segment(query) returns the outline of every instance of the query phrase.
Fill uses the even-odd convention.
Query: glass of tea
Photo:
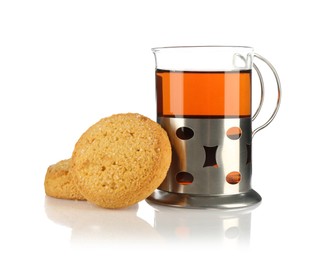
[[[242,46],[175,46],[168,47],[153,48],[156,67],[156,86],[157,120],[168,133],[172,147],[172,162],[166,178],[157,190],[149,197],[148,201],[164,205],[191,208],[241,208],[256,204],[261,201],[260,195],[251,188],[252,167],[251,156],[252,136],[271,123],[278,111],[281,97],[281,85],[277,72],[270,62],[261,56],[254,52],[253,48]],[[254,59],[260,59],[270,67],[276,80],[278,95],[275,109],[270,118],[261,126],[252,131],[252,121],[259,113],[264,95],[264,82],[259,69],[254,63]],[[252,68],[256,69],[262,89],[261,101],[256,113],[252,114]]]

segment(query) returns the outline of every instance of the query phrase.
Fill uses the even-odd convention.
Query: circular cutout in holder
[[[228,129],[226,133],[227,137],[232,140],[237,140],[241,137],[242,133],[242,132],[241,128],[237,127],[232,127]]]
[[[228,175],[227,173],[226,180],[228,183],[234,185],[232,184],[237,184],[239,183],[241,179],[241,176],[240,172],[234,171],[232,173],[231,171]]]
[[[187,127],[181,127],[177,129],[176,132],[177,137],[183,140],[187,140],[191,139],[194,135],[194,132],[191,128]]]
[[[194,179],[193,175],[187,172],[179,172],[176,176],[176,181],[180,184],[184,185],[188,185],[192,183]]]

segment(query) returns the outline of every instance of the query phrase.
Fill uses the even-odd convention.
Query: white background
[[[155,0],[85,1],[81,0],[31,1],[0,0],[0,188],[1,202],[0,225],[0,259],[12,259],[16,257],[86,258],[99,256],[109,258],[116,255],[154,259],[180,257],[184,259],[208,257],[212,259],[225,258],[280,259],[299,257],[314,259],[325,259],[326,224],[325,201],[325,154],[326,141],[323,135],[326,106],[325,97],[325,10],[323,1],[263,1]],[[144,201],[125,210],[104,210],[85,203],[56,200],[45,197],[43,185],[46,170],[49,165],[69,157],[78,138],[89,126],[103,117],[122,112],[139,112],[155,120],[154,60],[150,47],[177,45],[213,45],[249,45],[274,64],[281,79],[283,90],[282,106],[274,122],[267,128],[256,135],[253,141],[253,187],[264,197],[261,205],[242,217],[236,214],[230,217],[214,211],[173,211],[163,208],[155,209]],[[268,90],[264,111],[253,125],[257,126],[267,120],[275,104],[275,84],[266,71],[266,86]]]

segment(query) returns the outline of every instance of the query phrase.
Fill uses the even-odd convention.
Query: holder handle
[[[272,71],[276,80],[277,88],[278,92],[278,96],[276,104],[274,111],[268,120],[262,125],[258,127],[252,131],[252,138],[253,138],[255,134],[266,127],[272,122],[276,115],[279,109],[281,100],[281,83],[278,75],[276,70],[270,62],[259,54],[255,53],[254,56],[262,61],[267,64]],[[252,119],[252,122],[257,117],[259,112],[260,112],[263,102],[264,96],[264,84],[262,76],[258,68],[254,63],[253,66],[257,73],[258,74],[261,85],[261,100],[258,108]]]

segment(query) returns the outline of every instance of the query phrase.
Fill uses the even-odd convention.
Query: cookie
[[[159,124],[146,117],[139,114],[128,113],[126,114],[116,114],[102,119],[89,128],[80,138],[76,144],[72,156],[72,161],[71,172],[74,178],[75,183],[82,194],[88,201],[105,208],[123,208],[134,204],[148,197],[162,182],[166,176],[169,167],[171,162],[171,145],[166,132]]]
[[[44,183],[45,193],[49,196],[62,199],[81,200],[86,200],[80,193],[74,184],[70,171],[71,159],[67,159],[59,161],[55,164],[49,166],[47,170]]]

